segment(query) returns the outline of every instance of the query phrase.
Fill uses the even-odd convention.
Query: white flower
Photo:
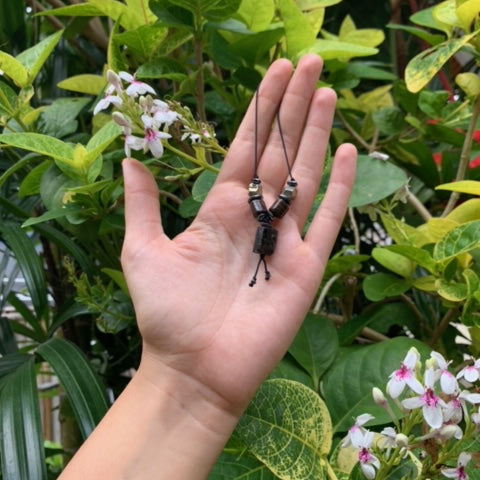
[[[360,414],[355,420],[355,424],[348,430],[347,436],[342,444],[342,447],[346,447],[350,445],[357,446],[363,437],[363,434],[367,431],[363,428],[363,424],[364,425],[374,418],[371,414]]]
[[[441,389],[446,394],[453,394],[457,390],[458,386],[457,381],[454,375],[448,370],[448,366],[451,362],[447,362],[443,356],[439,353],[434,351],[431,352],[431,356],[436,362],[439,368],[437,375],[439,374]]]
[[[415,393],[420,394],[423,392],[423,387],[419,381],[415,378],[415,367],[419,359],[419,353],[415,348],[411,348],[407,354],[399,369],[395,371],[390,375],[390,379],[387,384],[387,391],[390,396],[395,399],[402,393],[407,384]]]
[[[136,78],[127,72],[121,71],[119,73],[119,77],[130,84],[126,90],[127,95],[131,97],[135,97],[139,95],[143,95],[147,93],[156,94],[155,90],[151,86],[146,83],[136,80]]]
[[[136,151],[144,149],[144,139],[130,134],[126,134],[125,137],[125,153],[127,157],[131,157],[131,150],[136,150]]]
[[[409,410],[422,407],[423,416],[428,425],[436,430],[441,427],[443,423],[442,407],[446,407],[445,402],[434,393],[435,373],[433,369],[427,369],[425,373],[425,387],[422,386],[421,396],[408,398],[402,401],[403,407]]]
[[[159,125],[163,124],[169,126],[176,121],[179,117],[178,113],[171,110],[168,106],[168,104],[160,100],[157,99],[153,101],[153,106],[151,112],[155,120]]]
[[[459,456],[456,468],[446,468],[441,470],[441,473],[445,476],[449,478],[453,478],[459,480],[467,480],[468,476],[465,471],[465,467],[471,459],[471,455],[463,451]]]
[[[158,131],[157,129],[147,128],[145,132],[144,151],[150,150],[155,158],[160,158],[163,154],[164,148],[161,140],[171,138],[171,135],[167,133]]]
[[[118,96],[107,93],[104,98],[99,101],[95,107],[93,114],[95,115],[102,110],[106,109],[112,104],[118,107],[120,107],[123,103],[122,99]]]
[[[380,462],[376,456],[372,454],[369,450],[373,443],[374,433],[368,430],[362,437],[360,441],[356,447],[359,448],[358,459],[360,463],[360,467],[363,473],[367,479],[371,480],[375,478],[376,473],[376,469],[380,469]]]
[[[396,446],[396,441],[397,433],[394,428],[390,427],[386,427],[381,431],[381,435],[383,435],[383,436],[378,443],[379,447],[383,449],[388,449],[392,448]]]
[[[467,382],[472,383],[476,381],[480,378],[480,359],[476,359],[478,360],[475,360],[474,365],[467,366],[462,369],[457,375],[457,379],[461,378],[463,377]]]

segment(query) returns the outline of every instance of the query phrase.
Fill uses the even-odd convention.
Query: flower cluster
[[[431,352],[430,358],[422,366],[419,353],[415,348],[411,348],[398,369],[390,375],[386,388],[390,402],[379,388],[374,388],[372,393],[375,403],[387,411],[395,426],[388,426],[378,433],[369,430],[364,426],[375,418],[369,414],[361,414],[355,421],[341,447],[353,446],[358,452],[358,462],[365,477],[369,479],[378,478],[386,478],[388,470],[399,464],[407,455],[417,459],[418,479],[434,478],[441,473],[445,477],[464,480],[468,478],[465,468],[472,456],[461,449],[480,431],[480,394],[476,392],[474,383],[480,380],[480,359],[474,360],[455,375],[449,370],[450,363],[439,352]],[[390,404],[395,404],[404,415],[399,421]],[[456,460],[456,467],[446,467],[451,462]]]
[[[188,109],[174,102],[166,102],[156,98],[156,92],[151,86],[144,82],[137,80],[135,76],[123,71],[118,74],[110,70],[106,73],[108,84],[104,96],[96,105],[94,109],[94,115],[113,106],[114,110],[112,117],[115,122],[122,127],[125,138],[125,154],[130,157],[132,150],[137,151],[150,152],[155,158],[159,158],[164,154],[164,146],[178,154],[183,153],[168,144],[168,140],[172,138],[172,133],[168,130],[173,124],[178,123],[180,127],[180,142],[189,139],[192,144],[219,148],[216,143],[211,141],[215,135],[211,127],[196,121]],[[197,163],[194,157],[187,159]],[[190,157],[186,154],[181,155],[185,157]]]

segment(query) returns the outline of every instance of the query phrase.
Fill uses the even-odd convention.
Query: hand
[[[247,189],[253,175],[255,106],[252,102],[232,144],[216,182],[191,226],[171,241],[162,231],[157,188],[149,171],[140,163],[130,159],[124,162],[126,205],[126,235],[122,257],[122,263],[135,308],[144,343],[143,363],[159,365],[194,379],[225,402],[227,407],[241,412],[263,379],[283,356],[312,302],[343,219],[354,176],[355,150],[350,144],[338,148],[326,196],[303,240],[301,234],[319,185],[335,106],[335,92],[326,88],[315,90],[321,69],[321,61],[318,56],[309,55],[301,59],[292,76],[290,61],[279,60],[272,64],[259,88],[258,125],[259,176],[262,180],[265,202],[271,205],[287,181],[287,169],[277,124],[272,128],[278,108],[294,179],[298,181],[298,194],[285,217],[274,223],[279,232],[276,251],[267,259],[272,279],[264,281],[261,269],[256,287],[248,287],[259,256],[251,252],[257,224],[250,211]]]

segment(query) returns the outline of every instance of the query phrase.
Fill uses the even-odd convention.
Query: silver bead
[[[261,196],[262,194],[262,184],[260,183],[254,182],[249,183],[248,192],[249,197],[257,196]]]
[[[284,198],[289,204],[296,197],[297,189],[296,190],[296,185],[288,184],[287,185],[282,192],[281,197]]]

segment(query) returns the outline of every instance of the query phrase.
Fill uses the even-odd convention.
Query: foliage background
[[[325,57],[325,69],[319,84],[334,87],[339,98],[330,148],[348,140],[356,144],[361,155],[349,212],[314,305],[287,356],[264,385],[233,436],[210,478],[296,478],[355,477],[357,473],[336,460],[336,446],[355,416],[366,411],[375,414],[379,426],[389,421],[371,400],[371,387],[381,387],[413,344],[425,355],[432,346],[460,364],[466,354],[478,355],[480,188],[480,163],[478,59],[478,2],[311,0],[248,1],[170,0],[0,1],[0,155],[0,307],[0,395],[2,476],[6,479],[54,478],[125,386],[139,360],[140,340],[119,260],[124,228],[120,162],[124,154],[120,134],[107,113],[92,117],[93,106],[104,95],[106,68],[136,72],[138,78],[152,83],[159,95],[190,107],[196,119],[214,126],[218,143],[227,147],[266,68],[276,57],[285,56],[295,61],[302,52],[312,51]],[[142,156],[157,178],[161,193],[163,226],[168,235],[174,236],[189,225],[215,178],[214,165],[222,156],[208,148],[183,142],[178,131],[170,142],[182,155],[169,151],[158,161]],[[54,447],[44,440],[40,418],[40,398],[53,394],[62,395],[62,441]],[[270,452],[251,432],[265,421],[273,430],[275,450]],[[60,381],[54,392],[38,392],[36,377],[52,371]],[[272,410],[286,399],[285,412],[298,419],[295,431],[285,430],[284,419],[272,418]],[[316,440],[310,445],[302,418],[315,421]],[[467,345],[456,344],[457,324],[466,325]],[[462,22],[455,9],[466,3],[473,15]],[[290,461],[279,465],[274,454],[285,446]],[[20,290],[14,280],[23,276],[26,286]],[[457,180],[457,186],[435,187]],[[322,186],[315,207],[322,202]],[[304,439],[293,446],[292,438]]]

